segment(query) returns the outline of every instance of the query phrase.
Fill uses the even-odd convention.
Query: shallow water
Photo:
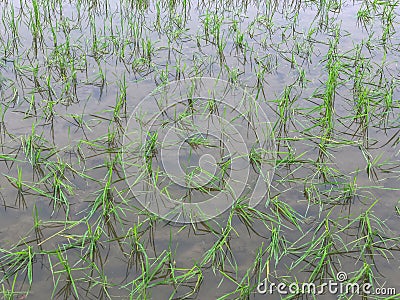
[[[36,254],[31,288],[24,268],[18,271],[14,292],[28,293],[27,299],[68,298],[96,299],[177,298],[213,299],[224,296],[228,299],[246,298],[247,293],[240,294],[239,285],[248,286],[250,298],[264,299],[268,296],[257,294],[255,287],[266,275],[273,282],[326,282],[342,270],[354,279],[363,266],[371,266],[371,278],[364,274],[355,281],[368,280],[376,286],[394,287],[400,293],[397,277],[400,272],[399,240],[400,174],[399,64],[400,34],[396,31],[399,23],[400,6],[390,2],[374,3],[357,1],[237,2],[111,1],[77,2],[40,0],[37,12],[31,2],[10,1],[1,3],[0,48],[0,121],[1,153],[9,158],[0,158],[0,282],[5,300],[13,279],[3,280],[10,270],[5,256],[30,245]],[[220,239],[228,221],[229,210],[212,220],[192,225],[169,222],[149,216],[129,190],[132,184],[126,176],[119,154],[124,144],[124,132],[137,105],[156,88],[167,83],[193,77],[218,77],[246,90],[266,112],[274,133],[277,161],[269,192],[256,208],[266,217],[261,220],[255,218],[247,224],[239,212],[231,219],[232,229],[214,257],[205,259],[207,252]],[[221,153],[214,148],[200,147],[192,157],[192,148],[186,145],[182,149],[180,159],[191,171],[204,154],[211,155],[218,161]],[[89,233],[88,226],[100,230],[95,257],[87,256],[88,247],[81,239]],[[166,251],[170,256],[142,290],[135,291],[136,278],[155,269]],[[279,230],[278,239],[286,245],[278,257],[268,257],[272,229]],[[145,266],[132,245],[132,231],[135,226],[150,264]],[[54,179],[61,177],[64,184],[61,189],[70,205],[54,205]],[[247,133],[246,124],[235,119],[233,123],[248,148],[254,143],[254,132]],[[105,202],[96,207],[96,201],[109,181],[114,210],[107,210]],[[185,197],[187,191],[162,180],[158,188],[171,188],[170,193],[177,198]],[[67,260],[76,283],[76,291],[70,286],[58,255]],[[163,167],[171,170],[175,165],[157,151],[151,162],[153,170],[165,159]],[[352,221],[367,214],[371,219],[372,236],[359,231],[366,223]],[[194,204],[220,192],[216,190],[206,193],[196,190],[191,195]],[[326,243],[331,245],[320,272],[309,279],[324,254]],[[162,127],[172,120],[159,117],[155,126],[161,136],[168,136]],[[35,206],[40,221],[40,238],[33,231]],[[36,146],[31,153],[25,149],[33,129]],[[24,183],[20,195],[15,187],[19,169]],[[312,250],[309,245],[327,232],[329,236]],[[290,207],[296,221],[291,220],[279,204]],[[158,112],[153,103],[142,103],[144,110]],[[221,116],[233,121],[228,112],[220,107]],[[145,197],[153,204],[153,190],[148,190]],[[205,128],[217,122],[211,118],[209,123],[197,120]],[[190,271],[194,273],[175,281],[171,279]],[[318,299],[334,299],[336,295],[317,295]],[[267,252],[255,260],[261,246]],[[253,266],[258,260],[263,266],[261,271]],[[364,23],[356,17],[368,13]],[[372,237],[372,248],[364,247]],[[247,190],[254,187],[254,181],[249,181]],[[267,298],[280,299],[275,293]],[[252,169],[249,163],[239,167]],[[108,282],[102,290],[101,280]],[[141,156],[141,151],[129,154]],[[138,173],[142,166],[134,165]],[[293,298],[308,298],[305,294]]]

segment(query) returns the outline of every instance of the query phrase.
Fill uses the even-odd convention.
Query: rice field
[[[0,300],[82,299],[400,299],[400,0],[291,0],[198,1],[156,0],[1,0],[0,8]],[[305,284],[315,290],[296,288]]]

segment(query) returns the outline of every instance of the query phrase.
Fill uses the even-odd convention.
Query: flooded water
[[[167,1],[102,1],[22,0],[0,2],[0,299],[282,299],[309,299],[311,294],[289,291],[290,284],[314,283],[318,288],[330,283],[370,284],[372,293],[329,291],[313,296],[318,299],[358,298],[371,299],[398,299],[400,288],[397,278],[400,274],[400,113],[400,32],[400,4],[394,1]],[[285,284],[286,291],[262,294],[257,289],[266,277],[267,286]]]

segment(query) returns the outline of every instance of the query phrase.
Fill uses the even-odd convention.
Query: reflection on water
[[[1,3],[0,50],[0,207],[0,298],[21,299],[29,291],[26,299],[71,298],[93,299],[186,298],[209,299],[219,297],[265,299],[265,295],[256,294],[256,285],[266,277],[272,282],[324,282],[344,270],[351,280],[399,288],[396,279],[399,273],[399,150],[399,53],[400,37],[398,31],[399,5],[391,1],[372,2],[334,1],[303,2],[211,1],[107,1],[77,2],[42,0],[29,2],[9,1]],[[173,81],[193,77],[214,77],[223,79],[244,89],[263,105],[272,124],[277,151],[276,170],[268,196],[255,209],[243,199],[235,199],[232,207],[214,219],[194,224],[177,224],[160,219],[144,209],[131,193],[126,181],[121,151],[128,120],[136,105],[156,88]],[[203,140],[214,138],[190,132],[190,126],[180,153],[170,152],[171,157],[178,157],[190,178],[193,202],[200,202],[205,195],[218,193],[223,185],[208,178],[223,171],[226,155]],[[238,132],[250,150],[256,135],[243,122]],[[168,190],[176,198],[185,197],[187,190],[174,187],[160,176],[160,189]],[[168,136],[160,120],[157,124],[160,139]],[[150,166],[155,169],[161,154],[155,150]],[[210,118],[196,119],[196,123],[215,122],[215,113]],[[180,171],[167,161],[165,167],[173,173]],[[227,168],[220,182],[237,170]],[[225,117],[229,114],[220,107],[219,114]]]

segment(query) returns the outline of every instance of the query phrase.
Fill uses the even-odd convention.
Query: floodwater
[[[377,287],[393,287],[400,293],[398,278],[400,271],[399,239],[400,203],[400,83],[400,36],[398,29],[400,6],[391,2],[331,1],[306,2],[208,1],[191,2],[159,1],[112,1],[74,2],[49,0],[40,2],[36,11],[33,2],[11,1],[1,2],[0,49],[0,143],[1,147],[0,170],[0,290],[10,290],[15,274],[5,281],[4,275],[12,269],[5,258],[7,253],[31,246],[38,254],[34,260],[31,286],[23,268],[17,272],[14,299],[48,299],[52,298],[111,299],[147,298],[242,299],[238,286],[251,286],[250,299],[280,299],[286,295],[260,295],[254,287],[266,277],[272,282],[308,282],[321,261],[322,268],[312,279],[317,284],[333,279],[340,270],[353,279],[367,265],[372,273],[363,273],[358,282],[369,280]],[[237,213],[231,220],[232,230],[214,258],[204,261],[206,254],[220,238],[229,218],[227,212],[199,224],[177,223],[151,217],[131,190],[132,186],[118,155],[124,144],[124,130],[129,127],[129,119],[140,104],[144,110],[157,112],[154,103],[140,102],[156,89],[168,83],[193,77],[218,78],[232,83],[235,88],[245,89],[265,111],[275,138],[276,159],[269,192],[255,208],[273,218],[247,220]],[[203,157],[226,162],[220,148],[200,146],[196,148],[184,143],[178,161],[192,172]],[[104,204],[93,211],[94,204],[110,178],[109,164],[114,161],[111,186],[115,214],[103,213]],[[230,120],[247,149],[255,143],[255,133],[220,107],[220,116]],[[134,292],[137,277],[157,269],[157,258],[164,257],[166,251],[173,254],[147,283],[146,296]],[[98,225],[100,232],[95,257],[87,256],[87,247],[80,244],[89,227]],[[170,188],[171,196],[188,201],[186,189],[161,177],[157,189]],[[239,178],[242,169],[251,170],[247,189],[253,189],[255,172],[250,164],[236,164],[223,176]],[[55,178],[63,178],[62,190],[71,205],[56,205],[52,199]],[[145,266],[131,244],[133,227],[137,231],[151,266]],[[172,162],[159,151],[152,157],[151,168],[162,166],[180,174]],[[177,121],[166,113],[154,124],[160,137],[170,137],[164,127]],[[217,189],[208,192],[192,191],[190,202],[198,203],[221,192],[219,184]],[[268,257],[273,229],[279,229],[279,257]],[[217,121],[203,114],[195,121],[214,134]],[[76,292],[63,271],[59,253],[72,269]],[[202,271],[171,284],[171,278],[180,276],[192,269]],[[254,265],[260,246],[265,252],[260,260],[263,268],[260,273]],[[365,236],[365,224],[358,217],[370,216],[371,235]],[[155,204],[154,190],[146,190],[146,200]],[[40,235],[33,229],[35,212],[40,221]],[[297,222],[290,219],[281,207],[289,207]],[[128,172],[137,179],[141,166],[136,166]],[[206,163],[207,172],[221,172],[221,167],[213,169]],[[210,134],[212,145],[218,145],[218,136]],[[191,127],[185,129],[185,138],[200,136],[190,134]],[[17,186],[19,172],[23,183],[21,193]],[[338,299],[328,293],[316,299]],[[34,147],[29,150],[29,136],[34,136]],[[311,247],[327,231],[327,237]],[[293,297],[308,299],[311,295],[298,295]],[[238,139],[232,138],[232,146],[239,144]],[[234,181],[232,190],[242,183]]]

